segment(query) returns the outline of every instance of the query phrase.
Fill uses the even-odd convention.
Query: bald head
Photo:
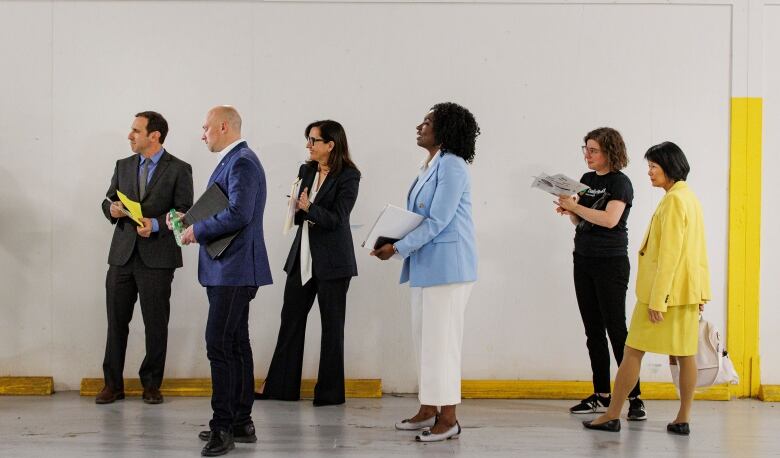
[[[225,105],[226,106],[217,106],[209,110],[204,123],[202,139],[207,145],[210,151],[215,152],[221,151],[227,146],[241,138],[241,127],[242,121],[238,112],[234,107]]]
[[[225,122],[231,130],[235,131],[240,136],[242,120],[237,110],[232,106],[224,105],[215,107],[210,110],[209,115],[213,116],[220,122]]]

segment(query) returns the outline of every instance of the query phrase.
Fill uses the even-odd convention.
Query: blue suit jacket
[[[465,160],[444,150],[423,177],[413,181],[407,200],[407,209],[425,217],[420,225],[395,244],[396,249],[405,258],[400,280],[401,284],[409,281],[411,287],[425,287],[443,284],[475,281],[477,277],[477,260],[471,204],[470,178]],[[422,186],[416,187],[418,180],[422,181]]]
[[[266,182],[263,168],[257,156],[248,146],[246,142],[241,142],[224,157],[216,168],[208,182],[208,186],[216,183],[229,198],[229,207],[211,217],[194,224],[194,231],[196,239],[200,245],[198,277],[202,286],[259,286],[271,284],[272,280],[263,233],[263,216],[266,199]],[[206,250],[206,244],[225,235],[229,234],[240,231],[222,255],[216,259],[211,259]]]

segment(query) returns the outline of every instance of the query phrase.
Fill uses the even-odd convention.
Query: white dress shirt
[[[235,146],[242,142],[245,142],[246,140],[242,138],[240,138],[234,142],[229,145],[225,148],[217,153],[220,160],[224,159],[225,155],[231,151]]]
[[[301,280],[301,284],[304,285],[312,278],[312,260],[309,241],[309,224],[307,220],[303,222],[301,241],[300,244],[300,258]],[[313,202],[319,191],[320,186],[318,186],[319,178],[319,172],[316,172],[312,186],[312,188],[309,193],[309,201]]]

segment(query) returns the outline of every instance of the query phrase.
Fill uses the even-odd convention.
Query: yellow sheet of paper
[[[125,195],[121,192],[117,190],[117,194],[120,200],[128,211],[129,211],[131,219],[141,226],[143,226],[142,217],[143,219],[140,203],[131,200]]]

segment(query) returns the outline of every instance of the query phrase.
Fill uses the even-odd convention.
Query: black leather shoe
[[[257,442],[257,438],[254,424],[251,422],[244,425],[234,425],[232,428],[233,440],[237,443],[253,443]],[[199,432],[198,437],[203,441],[208,441],[210,437],[211,431],[209,430]]]
[[[270,396],[264,393],[258,392],[254,392],[254,399],[257,400],[269,400],[271,399]]]
[[[667,431],[674,434],[681,435],[690,435],[690,430],[689,423],[668,423],[667,426]]]
[[[232,431],[234,442],[243,443],[252,443],[257,442],[257,438],[254,423],[250,422],[243,425],[232,425]]]
[[[333,405],[340,405],[345,403],[345,401],[344,400],[336,401],[322,400],[314,399],[313,402],[313,406],[317,407]]]
[[[587,421],[583,421],[583,426],[588,429],[606,431],[615,432],[619,432],[621,429],[621,424],[619,419],[614,419],[598,424],[593,424],[593,420]]]
[[[207,443],[203,448],[201,452],[201,456],[220,456],[225,454],[235,448],[233,437],[230,431],[216,430],[212,430]]]

